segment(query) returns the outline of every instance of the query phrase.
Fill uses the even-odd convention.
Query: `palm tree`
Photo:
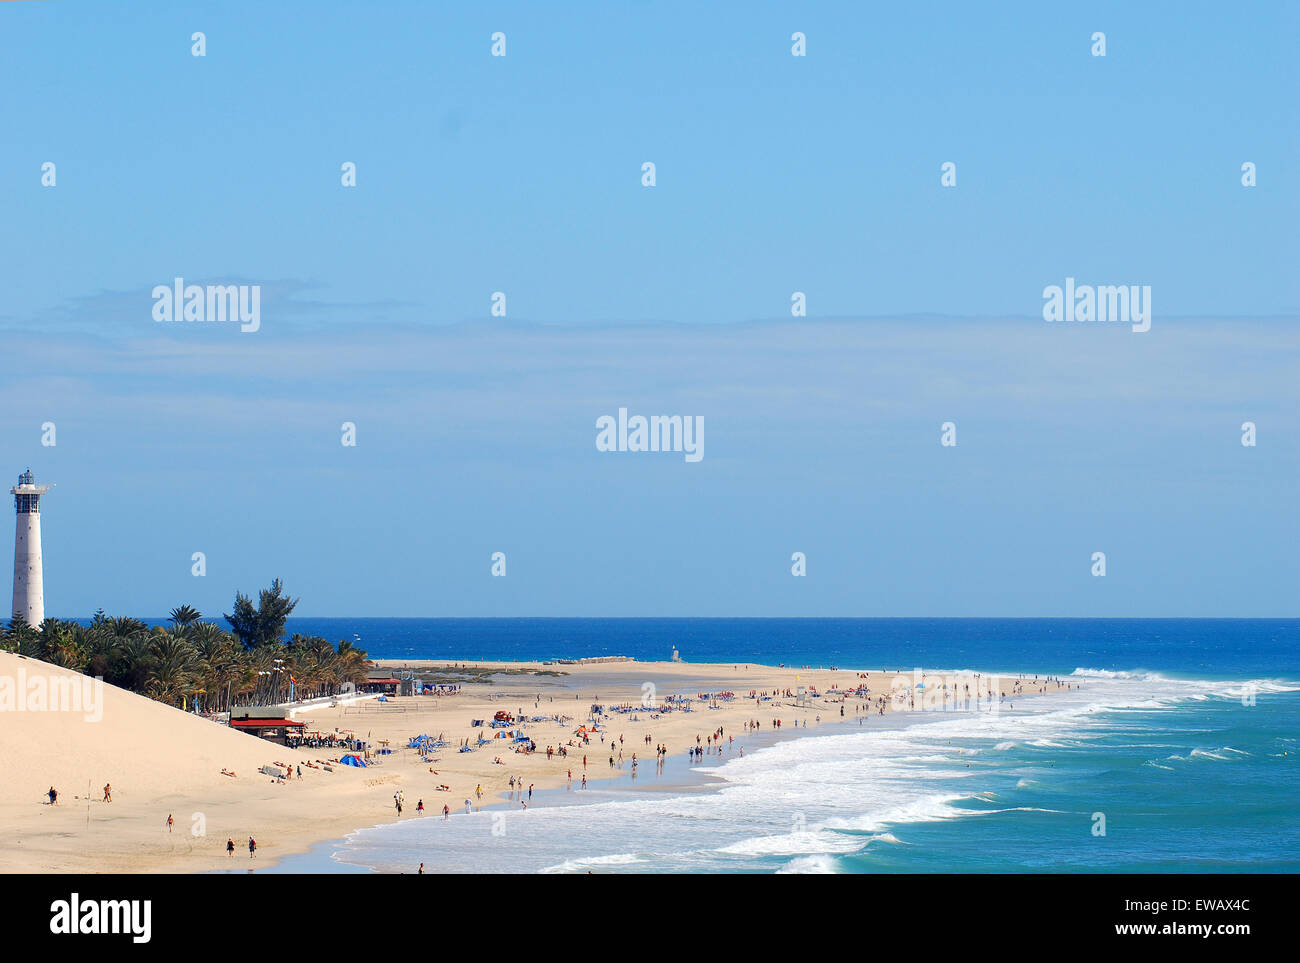
[[[186,604],[172,609],[169,615],[169,619],[176,628],[185,628],[197,622],[201,619],[201,613],[196,609]]]
[[[283,643],[284,623],[298,601],[285,596],[279,579],[260,593],[257,607],[243,594],[237,594],[234,616],[226,616],[234,631],[230,634],[214,623],[204,621],[196,608],[184,604],[170,610],[169,627],[149,625],[132,617],[110,617],[99,609],[89,626],[47,618],[39,628],[27,625],[19,614],[0,628],[0,647],[103,678],[107,682],[176,706],[193,694],[207,710],[228,710],[237,700],[265,703],[282,698],[291,677],[301,698],[334,693],[345,683],[364,684],[370,664],[366,653],[349,641],[340,641],[336,647],[323,638],[296,634]]]
[[[182,700],[195,686],[197,663],[196,653],[192,644],[182,636],[159,629],[150,637],[149,646],[152,663],[150,675],[145,689],[152,698],[179,706]]]
[[[248,653],[247,662],[255,674],[252,695],[253,704],[263,705],[270,704],[278,699],[279,691],[288,680],[284,677],[283,664],[286,650],[281,644],[259,646]]]
[[[52,664],[80,671],[85,667],[88,657],[84,649],[85,638],[79,627],[73,623],[47,618],[42,624],[39,647],[39,658]]]
[[[106,681],[135,692],[142,692],[146,690],[153,668],[153,655],[151,651],[149,638],[143,633],[136,632],[123,636],[114,636],[115,641],[110,662],[110,671],[105,677]]]
[[[103,614],[101,610],[91,625],[83,630],[85,638],[84,647],[86,661],[83,671],[90,676],[106,679],[110,678],[116,640],[110,629],[106,618],[100,618]]]
[[[185,632],[185,637],[194,648],[197,662],[196,674],[199,687],[203,689],[203,704],[205,709],[220,711],[226,708],[227,695],[236,679],[241,675],[240,664],[242,654],[232,637],[213,623],[201,622],[190,626]]]
[[[129,617],[113,617],[106,620],[107,629],[117,638],[125,639],[139,633],[148,632],[148,626],[143,621]]]
[[[362,685],[367,681],[370,662],[366,652],[354,646],[350,641],[340,640],[337,651],[339,661],[338,678],[339,683],[351,682],[355,685]]]

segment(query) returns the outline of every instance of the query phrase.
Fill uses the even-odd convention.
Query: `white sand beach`
[[[0,854],[0,872],[200,872],[249,865],[248,836],[257,838],[257,866],[368,825],[419,817],[416,801],[423,800],[426,817],[450,810],[501,804],[512,777],[537,790],[610,777],[627,774],[634,752],[640,765],[653,765],[658,745],[675,757],[722,729],[721,752],[740,753],[750,732],[799,734],[854,722],[864,714],[911,708],[914,689],[898,705],[890,695],[916,685],[912,673],[730,664],[615,662],[589,664],[381,662],[386,668],[418,669],[443,684],[460,686],[459,694],[366,700],[310,709],[296,716],[310,728],[330,735],[347,730],[373,748],[367,768],[331,765],[346,749],[289,749],[120,689],[102,685],[79,704],[68,705],[74,688],[84,692],[85,676],[31,659],[0,652],[0,742],[9,771],[0,788],[0,817],[9,830],[9,843]],[[1064,691],[1062,684],[1028,676],[985,676],[982,682],[1014,701]],[[524,754],[506,733],[520,731],[515,724],[494,731],[489,722],[498,711],[519,715],[538,751]],[[584,745],[580,731],[593,704],[630,707],[628,712],[607,714]],[[422,733],[449,743],[425,760],[407,741]],[[792,696],[802,685],[821,694],[806,707],[795,706]],[[935,674],[925,678],[932,696],[956,679]],[[280,763],[292,776],[282,781],[259,770]],[[664,710],[678,696],[691,700],[691,712]],[[400,818],[393,800],[399,791],[405,800]],[[46,798],[51,786],[58,791],[57,805]],[[235,842],[235,856],[226,855],[227,839]],[[700,694],[729,695],[702,702]],[[393,752],[376,752],[385,740]],[[466,739],[474,750],[457,751]]]

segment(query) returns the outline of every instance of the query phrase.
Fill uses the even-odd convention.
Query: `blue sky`
[[[47,612],[158,614],[183,601],[214,615],[279,574],[311,615],[1295,615],[1298,370],[1297,7],[1280,4],[810,5],[750,4],[49,4],[0,4],[0,355],[0,449],[10,470],[57,482],[44,514]],[[262,328],[154,323],[150,289],[180,276],[192,283],[260,283]],[[1065,281],[1151,285],[1153,329],[1044,323],[1041,290]],[[618,410],[704,417],[706,458],[596,451],[595,419]],[[958,423],[958,447],[939,446],[940,423]],[[492,292],[507,293],[508,318],[489,317]],[[790,317],[791,292],[807,292],[808,317]],[[507,553],[508,577],[489,576],[491,552]],[[808,553],[808,577],[790,576],[791,552]],[[1259,446],[1241,447],[1241,422],[1258,424]],[[1089,575],[1092,552],[1107,552],[1107,578]],[[358,446],[339,445],[341,422],[357,423]],[[207,577],[189,575],[193,551],[206,552]],[[1106,32],[1107,57],[1090,56],[1092,32]],[[807,34],[807,57],[790,56],[792,32]],[[340,186],[342,162],[357,164],[357,187]],[[939,186],[944,161],[957,164],[957,187]],[[506,33],[507,56],[490,57],[492,32]],[[43,162],[57,164],[57,187],[40,186]],[[190,56],[192,32],[206,33],[207,56]],[[656,163],[657,186],[641,187],[642,162]],[[57,424],[57,446],[40,445],[43,422]],[[1241,186],[1244,161],[1257,165],[1258,186]]]

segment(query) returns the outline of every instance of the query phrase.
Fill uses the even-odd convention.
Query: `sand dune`
[[[376,792],[358,772],[308,770],[302,781],[278,782],[257,770],[266,763],[291,760],[286,749],[152,700],[36,660],[0,652],[0,755],[6,766],[0,784],[0,824],[6,827],[6,845],[0,848],[0,872],[123,872],[202,871],[236,865],[225,853],[226,838],[233,838],[243,863],[248,863],[247,836],[271,839],[268,856],[305,848],[318,839],[331,837],[364,822],[365,797]],[[52,784],[59,792],[58,805],[50,806],[46,795]],[[103,802],[104,784],[113,785],[112,803]],[[176,825],[169,832],[165,820],[173,813]]]
[[[7,775],[0,783],[0,804],[41,804],[52,784],[68,802],[90,791],[98,799],[106,782],[113,784],[115,801],[141,800],[175,793],[180,786],[193,793],[232,781],[220,771],[229,768],[240,778],[254,776],[259,767],[277,758],[277,746],[133,693],[91,680],[75,672],[9,653],[0,653],[0,685],[10,688],[17,705],[6,702],[0,707],[0,738]],[[80,703],[73,702],[74,687],[80,690]],[[41,708],[40,689],[47,695]],[[15,692],[21,682],[26,692]]]

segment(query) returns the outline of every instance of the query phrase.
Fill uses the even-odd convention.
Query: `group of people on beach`
[[[57,805],[59,793],[55,787],[51,786],[46,794],[50,805]],[[103,789],[103,794],[102,801],[108,803],[112,803],[112,789],[111,784],[106,783]]]
[[[250,835],[248,838],[248,850],[250,859],[255,857],[256,851],[258,845],[254,837]],[[233,858],[236,847],[232,837],[227,839],[226,848],[228,858]]]

